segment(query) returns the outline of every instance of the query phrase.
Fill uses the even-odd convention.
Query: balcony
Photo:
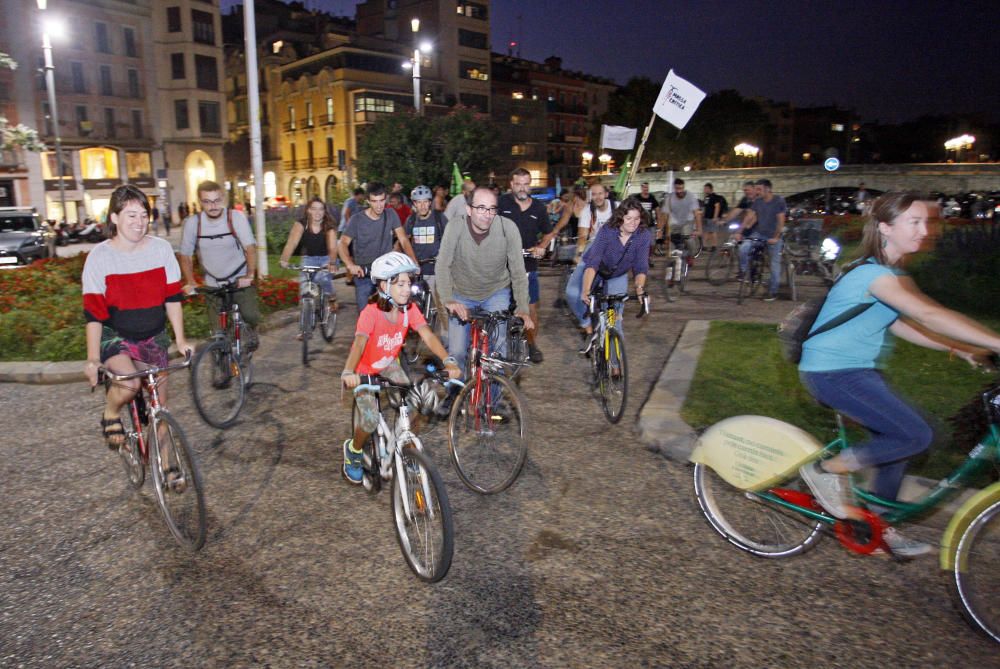
[[[335,121],[333,115],[324,115],[320,117],[320,124],[323,126],[331,126],[335,125]]]
[[[295,132],[301,128],[301,124],[294,122],[283,122],[281,127],[284,132]]]
[[[114,140],[118,141],[125,140],[153,140],[153,129],[151,125],[144,124],[137,128],[130,123],[116,123],[110,126],[106,124],[92,121],[76,121],[74,122],[60,122],[60,126],[66,126],[75,130],[75,136],[92,140]],[[51,143],[52,139],[46,139],[47,143]]]

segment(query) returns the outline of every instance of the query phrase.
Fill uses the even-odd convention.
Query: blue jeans
[[[893,393],[886,383],[881,373],[873,369],[851,369],[826,372],[801,372],[800,377],[807,390],[819,401],[848,416],[868,429],[871,435],[869,440],[843,451],[856,459],[860,467],[874,467],[876,471],[872,492],[879,497],[891,501],[896,499],[910,458],[928,449],[933,437],[932,429],[916,410]]]
[[[370,295],[375,292],[375,285],[370,277],[354,277],[354,285],[358,310],[359,312],[367,306]]]
[[[580,327],[587,327],[590,323],[586,306],[582,300],[583,278],[586,265],[580,262],[574,270],[568,282],[566,290],[566,298],[573,313],[577,319]],[[628,274],[606,280],[607,294],[624,294],[628,289]],[[617,311],[618,316],[615,327],[622,334],[621,321],[622,309],[620,305]],[[594,279],[594,286],[602,280],[599,276]]]
[[[330,298],[335,297],[335,293],[333,289],[333,284],[331,276],[328,270],[324,270],[315,275],[315,280]],[[322,256],[302,256],[301,261],[301,265],[308,266],[319,266],[326,267],[331,260],[327,254]],[[300,288],[305,278],[305,273],[300,273],[299,278]]]
[[[780,283],[781,273],[781,252],[783,247],[783,243],[780,239],[774,244],[766,244],[766,248],[770,256],[769,294],[773,296],[777,294]],[[746,273],[749,266],[749,261],[752,245],[751,243],[741,243],[739,247],[739,264],[740,272]],[[755,232],[744,238],[747,240],[767,240],[767,237]]]
[[[454,357],[460,370],[465,374],[469,339],[469,325],[462,323],[451,313],[448,323],[448,352],[450,356]],[[504,288],[482,300],[474,300],[455,294],[452,299],[469,309],[479,308],[485,311],[496,312],[508,309],[511,302],[511,288]],[[500,328],[494,339],[490,343],[490,350],[501,356],[506,355],[506,328]]]

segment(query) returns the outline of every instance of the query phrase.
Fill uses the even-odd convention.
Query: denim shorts
[[[537,304],[540,300],[540,285],[537,271],[527,272],[529,300],[529,304]]]

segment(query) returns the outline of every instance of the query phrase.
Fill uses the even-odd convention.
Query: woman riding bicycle
[[[361,383],[360,374],[382,376],[397,384],[407,384],[409,380],[396,359],[410,329],[415,330],[432,353],[442,360],[450,377],[454,379],[461,377],[460,369],[428,325],[416,305],[408,303],[412,279],[418,269],[410,257],[400,252],[391,252],[376,259],[371,265],[371,278],[375,282],[376,292],[371,295],[368,305],[359,314],[355,337],[341,376],[345,385],[352,390]],[[361,447],[378,426],[378,412],[375,395],[366,391],[357,393],[355,399],[360,419],[355,425],[353,438],[344,441],[344,475],[351,483],[362,483],[362,452]]]
[[[979,323],[945,307],[923,294],[898,266],[906,255],[917,252],[927,235],[928,206],[918,194],[892,191],[874,201],[864,228],[860,259],[848,267],[831,289],[812,329],[862,303],[872,305],[846,322],[804,341],[799,371],[804,385],[817,400],[852,418],[870,431],[870,439],[822,462],[813,462],[801,468],[801,475],[824,508],[839,519],[852,516],[853,497],[847,473],[870,467],[876,469],[871,491],[883,500],[896,501],[909,459],[929,448],[933,435],[930,427],[917,411],[890,389],[878,368],[885,350],[893,344],[889,333],[926,348],[953,353],[975,365],[975,356],[1000,350],[1000,336]],[[888,528],[882,538],[894,554],[907,557],[929,552],[930,547]],[[874,512],[886,510],[872,506]]]
[[[288,239],[280,257],[279,264],[284,268],[288,266],[290,257],[301,242],[302,246],[301,264],[305,266],[326,266],[330,273],[319,273],[316,279],[328,297],[332,312],[337,309],[336,296],[330,274],[334,271],[337,245],[337,234],[335,221],[329,213],[325,204],[319,197],[313,197],[307,206],[304,220],[293,222]],[[300,286],[305,280],[304,273],[299,276]]]
[[[87,256],[82,274],[83,300],[86,328],[87,361],[84,370],[91,387],[97,384],[98,368],[103,365],[116,374],[125,375],[136,372],[138,368],[167,367],[170,341],[164,327],[169,319],[180,352],[192,350],[184,335],[180,268],[170,242],[147,234],[151,207],[145,194],[133,185],[118,187],[111,195],[109,207],[109,226],[111,238],[97,245]],[[116,451],[124,442],[124,430],[119,414],[123,406],[134,397],[139,387],[139,379],[113,384],[108,390],[101,425],[107,446]],[[165,406],[167,401],[167,384],[164,379],[157,388],[161,404]]]
[[[604,283],[607,294],[623,294],[627,292],[629,270],[633,273],[636,292],[640,296],[645,295],[645,286],[649,265],[649,254],[654,238],[649,228],[650,218],[638,199],[633,196],[623,201],[614,212],[610,221],[599,230],[594,241],[582,257],[582,262],[585,267],[581,292],[576,296],[572,282],[567,288],[570,304],[584,332],[588,335],[593,334],[593,327],[587,316],[591,288],[597,276]],[[616,320],[616,328],[621,331],[621,318]]]

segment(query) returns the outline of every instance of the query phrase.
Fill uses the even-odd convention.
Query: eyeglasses
[[[216,199],[212,200],[206,199],[201,199],[200,201],[202,205],[207,206],[211,206],[220,205],[223,203],[223,199]]]
[[[480,215],[487,214],[496,214],[498,210],[497,206],[488,207],[483,205],[477,205],[470,207],[474,210]]]

